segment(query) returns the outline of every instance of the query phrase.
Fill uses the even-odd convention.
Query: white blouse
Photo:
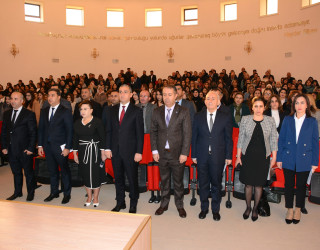
[[[276,128],[278,128],[280,124],[280,120],[279,111],[277,110],[272,110],[271,108],[271,115],[274,119],[276,124]]]

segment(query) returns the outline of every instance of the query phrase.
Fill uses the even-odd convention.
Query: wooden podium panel
[[[5,249],[109,249],[151,249],[151,216],[147,215],[120,213],[116,213],[98,210],[45,205],[22,202],[0,200],[0,248]]]

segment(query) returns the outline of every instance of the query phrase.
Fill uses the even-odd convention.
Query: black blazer
[[[96,118],[102,119],[102,109],[101,105],[93,100],[90,100],[91,103],[93,108],[93,116],[98,117]],[[73,120],[76,121],[81,118],[82,118],[80,114],[79,105],[81,103],[76,103],[73,116]]]
[[[186,107],[188,109],[190,114],[191,124],[193,123],[193,120],[196,112],[196,108],[194,103],[190,101],[183,99],[181,101],[181,105],[182,107]]]
[[[41,110],[39,125],[38,134],[38,146],[46,147],[48,143],[49,136],[51,144],[60,146],[61,145],[66,144],[65,149],[72,149],[73,124],[72,114],[71,110],[68,109],[61,105],[60,104],[57,110],[56,110],[51,122],[49,122],[49,110],[51,106]]]
[[[215,120],[213,126],[212,130],[210,133],[207,121],[207,109],[203,109],[203,110],[195,115],[192,131],[192,139],[191,154],[192,158],[196,158],[199,165],[203,164],[208,161],[209,151],[209,146],[210,144],[213,155],[214,164],[224,166],[225,159],[232,159],[233,142],[232,139],[232,119],[229,113],[225,112],[220,109],[217,109]]]
[[[286,116],[284,112],[283,111],[279,111],[280,122],[278,127],[277,129],[278,133],[280,133],[281,127],[285,116]],[[272,116],[270,107],[269,109],[265,110],[264,113],[264,114],[268,116]]]
[[[14,126],[11,121],[13,109],[4,112],[4,117],[2,127],[1,135],[2,149],[8,149],[9,154],[19,155],[23,153],[26,149],[31,152],[35,152],[36,141],[37,137],[37,123],[35,113],[23,107],[19,115],[16,119]],[[12,147],[9,147],[11,143]],[[12,152],[10,152],[10,148],[11,148]]]
[[[110,149],[112,151],[112,155],[115,156],[119,155],[127,159],[133,160],[136,153],[142,154],[143,150],[144,136],[144,131],[143,114],[142,109],[130,103],[126,111],[123,119],[121,125],[119,123],[119,112],[120,104],[110,107],[110,112],[107,112],[107,116],[106,123],[107,121],[106,132],[106,149]]]

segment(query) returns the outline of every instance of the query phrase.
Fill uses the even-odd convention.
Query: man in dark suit
[[[41,110],[38,134],[38,153],[41,157],[45,154],[47,166],[50,174],[50,182],[51,186],[50,195],[43,201],[48,202],[55,198],[59,198],[59,166],[61,170],[61,177],[64,188],[63,186],[64,197],[61,204],[67,204],[71,198],[71,173],[68,164],[68,157],[70,150],[72,147],[73,125],[72,112],[60,104],[61,92],[57,89],[50,89],[48,92],[48,101],[51,106]]]
[[[199,216],[200,220],[205,218],[209,208],[209,199],[210,191],[212,196],[211,207],[214,220],[218,221],[221,217],[219,211],[220,211],[221,195],[221,185],[223,172],[225,164],[231,164],[233,144],[232,139],[232,122],[230,114],[222,111],[217,108],[219,101],[219,92],[210,90],[206,96],[205,105],[206,103],[207,108],[196,114],[192,131],[192,156],[193,162],[197,164],[198,176],[200,190],[201,210]]]
[[[177,96],[176,103],[183,107],[186,107],[189,111],[190,115],[191,123],[193,123],[194,116],[196,112],[196,108],[194,103],[184,99],[182,99],[183,95],[183,92],[182,85],[178,83],[175,85],[177,92]]]
[[[149,82],[148,83],[152,82],[154,85],[156,81],[156,74],[155,76],[153,70],[151,70],[150,73],[149,77],[148,75],[148,80]]]
[[[94,116],[100,119],[102,118],[102,108],[100,104],[92,99],[92,94],[91,89],[87,88],[82,88],[81,91],[81,95],[82,101],[87,100],[91,102],[93,109],[93,116]],[[73,120],[75,121],[81,118],[79,106],[80,103],[76,103],[73,116]]]
[[[11,96],[11,104],[13,109],[9,110],[4,113],[4,117],[2,127],[1,139],[2,145],[2,153],[9,156],[9,161],[12,172],[14,176],[14,194],[6,200],[12,200],[22,196],[23,176],[22,170],[23,168],[26,179],[27,189],[28,192],[27,201],[32,201],[34,198],[34,192],[36,184],[33,169],[33,161],[32,156],[35,149],[37,133],[37,126],[35,113],[22,107],[24,99],[23,95],[18,92],[13,92]]]
[[[170,197],[170,186],[171,172],[173,178],[175,203],[180,217],[185,218],[186,214],[183,201],[184,195],[183,177],[184,175],[184,164],[186,161],[189,154],[191,139],[191,132],[192,130],[189,112],[186,108],[176,104],[177,91],[174,85],[169,85],[163,88],[163,97],[164,105],[154,110],[152,118],[150,138],[151,142],[151,147],[154,160],[159,163],[161,182],[161,202],[160,207],[156,210],[155,215],[162,215],[168,208]]]
[[[125,174],[128,177],[130,193],[130,206],[129,213],[136,213],[139,195],[138,182],[138,165],[142,158],[144,138],[144,130],[142,110],[130,102],[130,98],[132,97],[132,88],[128,85],[125,84],[119,87],[120,104],[111,107],[107,117],[106,138],[106,154],[108,159],[112,159],[112,163],[114,171],[116,191],[116,196],[117,204],[111,211],[117,212],[126,208],[125,199]]]
[[[112,90],[110,94],[110,99],[111,105],[109,106],[107,101],[103,106],[102,115],[102,121],[105,127],[106,127],[108,113],[111,107],[118,104],[119,102],[119,94],[118,90]]]
[[[143,110],[144,128],[144,133],[146,134],[150,134],[151,121],[153,112],[156,107],[156,105],[151,104],[149,101],[151,100],[150,93],[149,91],[145,90],[141,91],[140,94],[139,99],[140,97],[140,103],[135,106],[137,106]]]
[[[147,77],[146,72],[147,71],[143,70],[143,73],[140,78],[141,84],[149,84],[150,83],[148,79],[148,75]]]

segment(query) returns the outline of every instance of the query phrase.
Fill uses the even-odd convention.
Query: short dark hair
[[[174,93],[177,93],[177,89],[176,89],[175,85],[172,85],[170,84],[168,85],[164,87],[163,86],[163,90],[165,88],[173,89]]]
[[[179,86],[183,89],[181,82],[174,84],[175,87]]]
[[[83,105],[89,105],[90,109],[94,109],[93,108],[91,101],[85,100],[81,102],[80,102],[79,106],[79,110],[82,106]]]
[[[55,93],[59,96],[61,96],[61,92],[60,89],[58,89],[52,88],[48,90],[48,94],[50,92],[57,92]]]

